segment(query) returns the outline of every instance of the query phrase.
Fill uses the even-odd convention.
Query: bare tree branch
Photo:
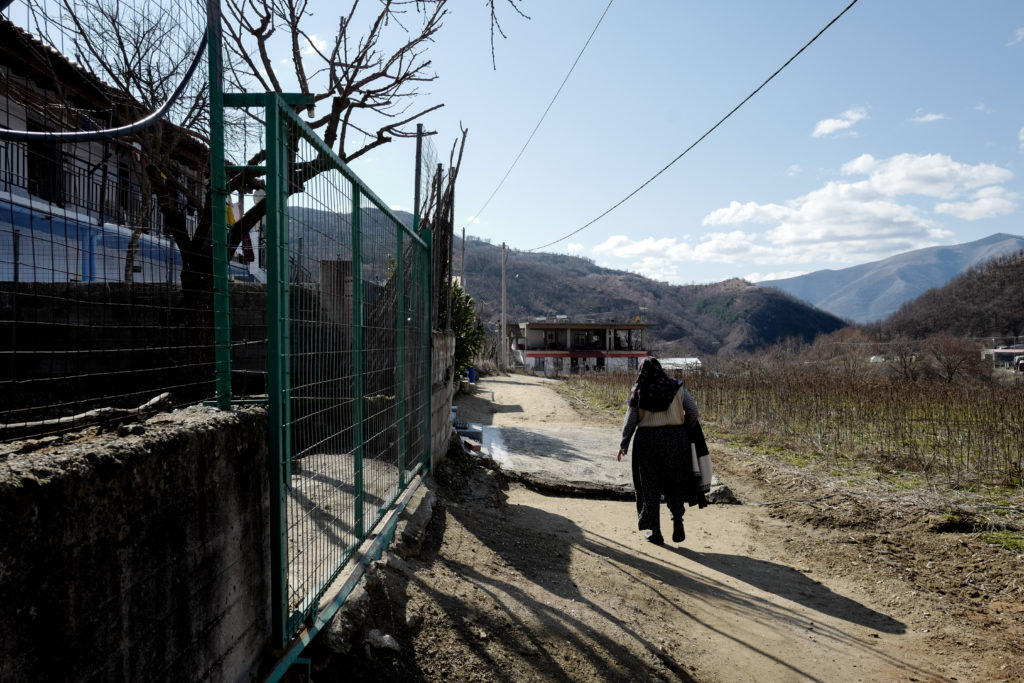
[[[499,22],[498,12],[495,5],[497,0],[487,0],[490,12],[490,33],[492,64],[492,68],[496,71],[496,60],[494,39],[496,30],[503,39],[508,39]],[[520,16],[528,20],[531,18],[523,13],[517,4],[522,2],[522,0],[506,0],[511,8]]]

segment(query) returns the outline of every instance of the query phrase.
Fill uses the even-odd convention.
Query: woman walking
[[[696,402],[679,380],[669,378],[655,358],[645,358],[629,396],[618,457],[620,462],[633,439],[632,473],[638,516],[638,527],[650,542],[661,545],[664,541],[660,528],[660,499],[664,497],[673,522],[672,540],[678,543],[686,539],[683,521],[685,503],[704,507],[707,503],[704,493],[709,492],[712,472],[708,451],[699,422]]]

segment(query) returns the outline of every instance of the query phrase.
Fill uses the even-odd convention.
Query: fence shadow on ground
[[[609,573],[628,573],[635,585],[643,585],[688,627],[722,637],[751,654],[814,681],[813,671],[804,671],[781,655],[722,629],[719,621],[731,614],[738,620],[750,620],[779,629],[806,628],[808,618],[805,609],[786,607],[712,577],[683,568],[670,566],[643,551],[586,531],[566,517],[522,504],[472,512],[469,506],[453,507],[446,512],[519,575],[515,581],[503,580],[473,564],[450,567],[500,605],[515,628],[508,637],[529,640],[538,623],[592,658],[599,657],[611,680],[620,663],[637,672],[651,668],[613,635],[622,632],[653,654],[683,680],[693,680],[669,652],[648,640],[612,602],[595,598],[594,590],[580,590],[578,568],[572,567],[572,558],[581,552],[606,565]],[[906,633],[905,624],[839,594],[784,565],[741,557],[679,549],[678,553],[687,559],[831,617],[891,634]],[[912,674],[930,675],[918,667],[878,651],[862,637],[841,627],[815,622],[815,634],[824,642],[842,646]],[[539,674],[565,677],[558,661],[539,656],[533,665]],[[575,610],[565,611],[563,600],[597,614],[598,623],[578,617]],[[559,601],[539,599],[538,595],[556,596]],[[476,604],[465,609],[479,615]],[[527,587],[531,583],[541,589],[539,593]]]

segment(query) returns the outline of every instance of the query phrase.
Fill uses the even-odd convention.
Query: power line
[[[478,218],[483,212],[503,185],[525,151],[570,77],[614,1],[610,0],[590,35],[578,54],[574,62],[528,138],[497,186],[474,217]]]
[[[642,184],[605,211],[584,225],[560,238],[541,246],[526,250],[531,252],[540,250],[558,243],[578,233],[594,224],[633,197],[672,166],[707,137],[759,92],[846,13],[850,9],[859,1],[853,0],[846,7],[770,76],[730,111],[681,153]]]

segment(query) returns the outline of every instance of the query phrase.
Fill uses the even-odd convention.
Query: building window
[[[27,143],[27,177],[29,193],[54,204],[63,205],[62,176],[62,163],[60,146],[57,142],[48,140],[32,140]],[[41,132],[49,130],[38,122],[29,120],[28,129],[35,132]]]

